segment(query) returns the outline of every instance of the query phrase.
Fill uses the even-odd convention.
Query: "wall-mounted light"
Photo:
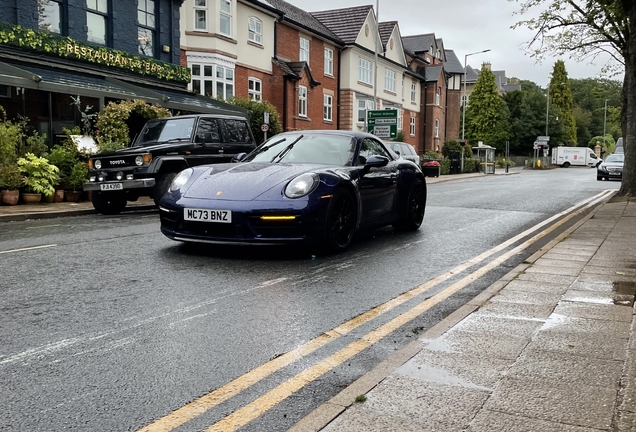
[[[162,51],[166,53],[169,53],[170,51],[170,46],[166,45],[163,45],[162,47]]]

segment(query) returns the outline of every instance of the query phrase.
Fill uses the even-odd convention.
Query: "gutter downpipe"
[[[340,126],[341,122],[340,115],[341,104],[340,99],[341,93],[340,95],[341,81],[341,70],[340,66],[341,62],[341,57],[342,51],[340,48],[338,51],[338,66],[337,89],[337,104],[336,104],[338,112],[337,114],[336,125],[336,129],[340,131]],[[353,117],[352,119],[352,126],[353,124]]]

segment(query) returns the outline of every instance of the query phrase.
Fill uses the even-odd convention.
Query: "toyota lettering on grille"
[[[127,163],[123,160],[113,160],[109,161],[110,165],[121,165]]]

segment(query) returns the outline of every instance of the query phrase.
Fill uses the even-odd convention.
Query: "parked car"
[[[604,179],[608,180],[614,178],[622,179],[622,175],[624,163],[624,154],[617,154],[615,153],[608,156],[597,168],[597,180],[601,181]]]
[[[385,141],[384,143],[392,150],[403,158],[411,161],[420,166],[420,159],[414,147],[410,144],[402,142],[395,142]]]
[[[204,164],[230,162],[237,154],[251,151],[257,146],[246,118],[241,117],[220,115],[201,114],[203,115],[189,115],[149,120],[130,147],[110,153],[98,154],[90,158],[88,180],[82,188],[86,191],[92,191],[92,202],[95,209],[101,214],[116,214],[124,210],[128,201],[135,201],[141,196],[151,196],[157,204],[170,185],[177,174],[185,168]]]
[[[425,179],[419,167],[393,154],[374,136],[364,132],[308,130],[288,132],[274,136],[248,155],[239,155],[236,163],[192,167],[181,171],[160,201],[161,232],[172,240],[216,244],[245,244],[249,245],[280,244],[319,245],[331,253],[346,250],[357,230],[393,225],[397,229],[415,231],[420,227],[425,213],[426,195]]]

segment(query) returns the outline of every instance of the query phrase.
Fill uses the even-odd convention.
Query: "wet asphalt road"
[[[430,185],[424,226],[416,233],[405,234],[383,229],[357,238],[349,252],[336,256],[317,256],[281,249],[186,248],[161,236],[156,211],[115,217],[89,216],[32,221],[0,223],[0,401],[0,430],[42,431],[73,430],[107,431],[139,429],[247,372],[491,248],[551,216],[607,189],[618,189],[620,182],[596,182],[595,169],[575,168],[524,172],[509,176],[492,176]],[[241,429],[253,431],[283,431],[409,341],[456,309],[533,252],[528,250],[365,351],[311,383]],[[404,305],[268,377],[238,395],[184,424],[178,431],[202,430],[299,372],[409,308],[420,298]],[[38,246],[48,247],[14,252],[7,251]]]

